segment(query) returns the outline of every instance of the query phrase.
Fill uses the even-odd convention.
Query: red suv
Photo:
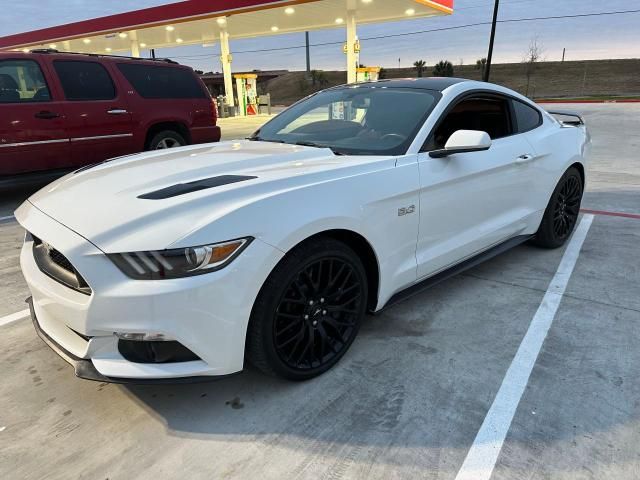
[[[42,50],[29,53],[8,52],[0,53],[0,179],[24,173],[67,169],[135,152],[220,140],[220,128],[216,126],[217,108],[205,86],[192,69],[168,60],[133,59],[124,57],[62,53],[52,50]]]

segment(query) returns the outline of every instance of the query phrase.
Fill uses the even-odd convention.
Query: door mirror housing
[[[442,158],[454,154],[481,151],[487,150],[491,147],[492,141],[489,135],[485,131],[467,130],[457,130],[450,136],[445,145],[444,149],[436,150],[429,152],[429,156],[435,158]]]

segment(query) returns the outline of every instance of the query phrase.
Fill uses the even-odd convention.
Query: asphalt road
[[[525,244],[367,320],[357,340],[338,366],[321,377],[305,383],[289,383],[264,376],[250,369],[234,377],[206,384],[170,386],[121,386],[74,379],[72,369],[37,338],[28,319],[12,320],[8,315],[21,311],[28,292],[20,274],[17,259],[23,232],[13,220],[0,221],[0,405],[0,479],[252,478],[401,479],[597,479],[628,480],[640,478],[640,219],[606,213],[640,214],[640,170],[636,158],[640,140],[640,105],[562,105],[558,107],[583,111],[591,129],[594,147],[584,208],[603,212],[582,217],[584,241],[576,234],[566,249],[547,251]],[[0,211],[8,214],[30,192],[24,189],[0,200]]]

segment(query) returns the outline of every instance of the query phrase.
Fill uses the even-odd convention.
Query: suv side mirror
[[[429,152],[429,156],[435,158],[442,158],[453,154],[488,150],[491,146],[492,142],[490,136],[485,131],[467,130],[458,130],[451,135],[445,145],[444,149],[436,150]]]

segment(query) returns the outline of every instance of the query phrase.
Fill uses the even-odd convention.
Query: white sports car
[[[298,381],[324,373],[344,355],[355,338],[366,313],[378,311],[412,293],[528,239],[544,247],[561,247],[576,225],[585,181],[585,158],[591,141],[580,116],[569,114],[563,123],[523,96],[496,85],[451,78],[430,78],[413,80],[391,80],[332,88],[303,99],[267,123],[248,139],[151,152],[115,159],[71,173],[37,192],[17,210],[16,217],[27,231],[20,262],[30,290],[33,322],[41,338],[74,366],[78,377],[118,382],[171,381],[226,375],[241,371],[246,359],[262,371]]]

